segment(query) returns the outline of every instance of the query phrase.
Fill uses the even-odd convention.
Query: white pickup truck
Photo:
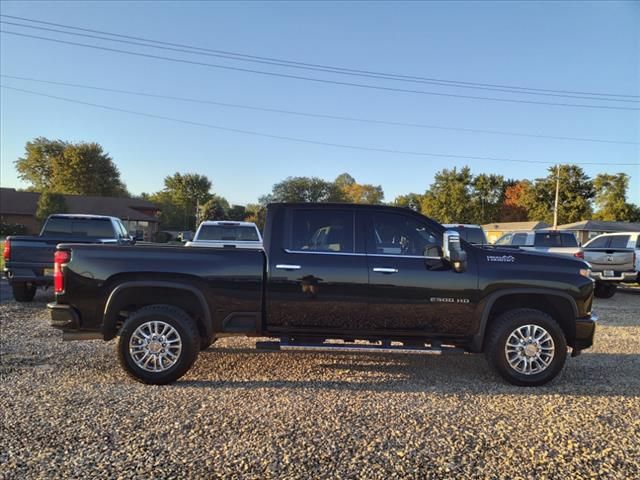
[[[638,272],[640,268],[638,256],[640,248],[640,233],[634,232],[619,232],[599,235],[585,244],[583,250],[585,259],[591,266],[591,276],[596,282],[595,295],[602,298],[609,298],[615,294],[618,284],[622,282],[635,282],[640,281]]]
[[[200,224],[192,241],[186,242],[185,246],[190,247],[238,248],[253,249],[263,249],[263,243],[261,234],[255,223],[250,222],[230,221],[205,221]]]
[[[583,253],[574,234],[568,231],[546,230],[537,230],[535,231],[519,231],[506,233],[495,242],[495,246],[508,247],[516,247],[524,251],[531,251],[541,253],[569,256],[581,259],[583,258]]]

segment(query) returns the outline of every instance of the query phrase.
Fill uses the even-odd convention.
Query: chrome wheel
[[[555,345],[552,337],[548,331],[538,325],[533,325],[529,324],[518,327],[508,336],[505,348],[505,354],[510,367],[519,373],[526,375],[532,375],[540,373],[547,369],[554,359],[555,351]]]
[[[139,326],[133,333],[129,342],[129,352],[133,360],[138,367],[146,371],[156,373],[166,371],[176,363],[180,356],[182,349],[182,341],[180,336],[176,329],[169,324],[163,321],[149,321]]]

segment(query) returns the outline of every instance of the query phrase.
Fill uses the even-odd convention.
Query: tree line
[[[442,169],[435,174],[433,181],[422,193],[409,193],[398,196],[387,203],[416,210],[442,223],[483,223],[537,220],[552,223],[556,181],[556,167],[549,167],[546,176],[532,180],[508,179],[501,175],[480,173],[475,175],[468,166]],[[315,177],[289,177],[273,185],[271,192],[260,197],[257,204],[232,205],[223,197],[214,193],[212,181],[204,174],[177,172],[164,178],[163,188],[154,193],[143,193],[139,196],[154,203],[161,209],[160,220],[163,229],[193,230],[201,220],[251,220],[263,227],[266,205],[271,202],[344,202],[374,204],[385,204],[382,185],[362,184],[346,172],[331,181]],[[30,189],[41,193],[37,216],[44,219],[50,213],[66,211],[63,194],[106,196],[130,196],[128,191],[112,158],[96,143],[74,143],[40,137],[26,143],[24,156],[15,161],[19,177],[30,184]],[[627,201],[629,177],[626,173],[601,173],[590,179],[579,165],[566,164],[559,167],[560,182],[558,220],[560,224],[592,219],[623,221],[640,221],[640,207]]]

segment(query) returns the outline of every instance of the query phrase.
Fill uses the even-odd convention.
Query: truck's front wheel
[[[118,346],[119,360],[126,372],[137,381],[150,384],[167,384],[176,380],[186,373],[196,360],[200,346],[200,340],[197,327],[194,321],[182,310],[169,305],[151,305],[142,308],[129,316],[121,331]]]
[[[544,384],[553,379],[563,368],[567,353],[567,346],[564,333],[556,321],[546,313],[531,309],[515,309],[502,314],[492,323],[486,342],[485,354],[489,363],[510,383],[522,386],[536,386]]]
[[[597,298],[610,298],[614,296],[617,290],[617,285],[614,283],[604,283],[596,282],[594,294]]]
[[[14,299],[18,302],[29,302],[33,300],[35,296],[36,292],[36,286],[25,282],[20,282],[18,283],[12,283],[12,288]]]

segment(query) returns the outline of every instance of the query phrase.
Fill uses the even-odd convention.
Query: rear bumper
[[[598,318],[596,314],[592,313],[590,316],[577,318],[575,322],[576,326],[576,333],[573,348],[575,356],[580,350],[590,348],[593,344],[593,342]]]
[[[46,305],[50,312],[50,325],[55,328],[65,331],[77,331],[80,327],[80,318],[76,310],[69,305],[58,304],[54,302]]]
[[[603,273],[599,271],[595,272],[592,271],[590,275],[591,278],[599,282],[624,282],[635,281],[636,278],[638,278],[638,272],[633,271],[631,272],[622,272],[614,271],[614,276],[604,276]]]
[[[53,285],[53,275],[44,275],[45,269],[52,269],[53,267],[36,266],[24,267],[16,267],[8,263],[4,269],[4,275],[10,283],[31,283],[40,286],[48,286]]]

